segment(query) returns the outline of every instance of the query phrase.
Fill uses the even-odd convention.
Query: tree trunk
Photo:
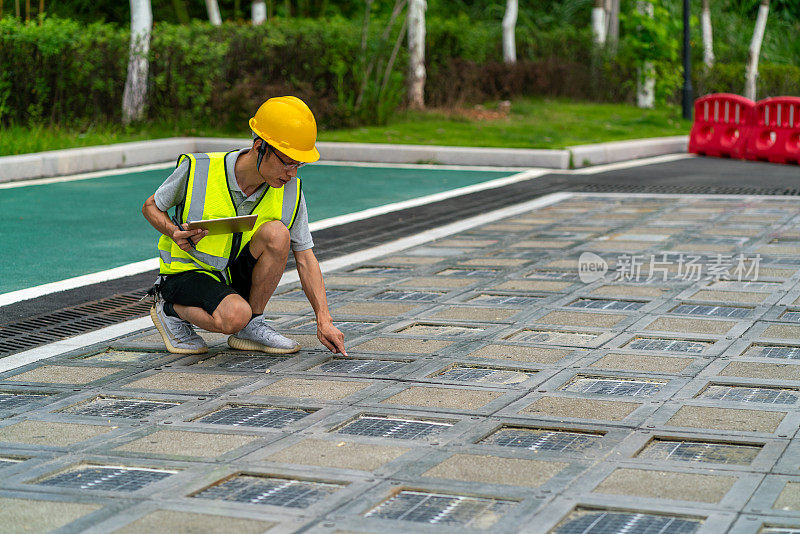
[[[425,36],[426,32],[425,23],[426,0],[410,0],[408,10],[408,35],[409,57],[409,104],[412,109],[424,109],[424,87],[426,79],[425,58]]]
[[[748,57],[746,68],[744,96],[752,100],[756,100],[756,82],[758,74],[758,63],[769,10],[769,0],[761,0],[753,36],[750,47]]]
[[[613,53],[616,53],[619,40],[619,24],[620,4],[620,0],[607,0],[607,24],[606,37],[608,46]]]
[[[504,17],[502,22],[503,36],[503,52],[504,62],[508,64],[516,63],[515,29],[518,13],[518,0],[507,0],[507,5]]]
[[[655,105],[655,70],[652,62],[646,60],[641,67],[637,71],[637,106],[640,108],[653,108]],[[654,5],[648,0],[637,0],[637,8],[640,12],[653,18],[654,12]]]
[[[713,42],[712,26],[711,22],[709,0],[702,0],[701,24],[702,30],[703,52],[703,61],[707,68],[711,69],[714,63]]]
[[[595,0],[593,9],[592,10],[592,31],[595,44],[599,46],[604,46],[606,41],[606,19],[605,0]]]
[[[150,38],[152,27],[152,12],[150,0],[130,0],[131,12],[131,37],[127,75],[123,96],[122,111],[123,124],[128,124],[135,120],[139,120],[143,117],[146,100],[147,83],[149,66],[148,61]]]
[[[264,0],[256,0],[251,3],[251,16],[253,25],[261,25],[266,21],[267,17],[267,8],[266,4]]]
[[[217,26],[221,25],[222,21],[217,0],[205,0],[205,2],[209,20],[212,25]]]

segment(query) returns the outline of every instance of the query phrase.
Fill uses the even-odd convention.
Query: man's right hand
[[[190,252],[202,238],[208,235],[208,230],[198,229],[192,230],[188,230],[188,224],[184,223],[182,229],[176,226],[173,231],[171,237],[174,242],[185,252]]]

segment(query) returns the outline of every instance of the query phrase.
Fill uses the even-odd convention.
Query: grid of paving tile
[[[329,305],[347,338],[350,359],[329,354],[313,336],[313,315],[297,284],[281,288],[266,310],[280,331],[296,338],[304,348],[296,356],[265,356],[228,349],[223,335],[203,333],[211,348],[205,356],[170,355],[152,329],[0,373],[0,521],[36,532],[145,532],[153,529],[261,532],[454,532],[459,531],[588,533],[701,532],[793,532],[800,528],[800,325],[800,201],[792,198],[574,194],[544,207],[329,274]]]

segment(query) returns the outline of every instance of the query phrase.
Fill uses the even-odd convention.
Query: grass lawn
[[[529,148],[562,148],[572,145],[641,138],[689,134],[691,121],[683,120],[677,108],[642,110],[630,105],[618,104],[603,104],[538,98],[513,100],[508,112],[497,111],[497,103],[488,103],[482,107],[450,110],[406,111],[399,113],[388,125],[336,130],[321,130],[317,139],[323,141]],[[246,123],[241,130],[227,130],[211,125],[191,125],[149,124],[135,128],[107,125],[79,129],[16,126],[0,129],[0,155],[8,155],[179,136],[248,137]]]
[[[392,122],[385,126],[375,126],[322,132],[318,138],[323,141],[371,142],[387,143],[556,149],[574,145],[631,139],[689,134],[691,121],[681,119],[679,110],[670,108],[642,110],[630,105],[616,104],[603,104],[547,99],[521,99],[513,102],[507,117],[496,111],[496,105],[488,104],[484,110],[469,109],[453,111],[431,110],[423,113],[409,112],[398,114]]]

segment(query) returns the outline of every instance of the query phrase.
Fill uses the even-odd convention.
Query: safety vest
[[[162,235],[158,242],[160,261],[160,273],[165,275],[197,270],[220,275],[226,283],[230,281],[228,267],[262,224],[274,220],[280,220],[290,229],[297,214],[301,196],[301,181],[294,177],[280,189],[267,186],[250,214],[257,214],[258,218],[253,229],[244,233],[209,235],[200,240],[195,249],[185,253],[169,236]],[[185,158],[189,160],[190,166],[184,201],[176,207],[176,216],[181,224],[192,221],[238,216],[229,187],[225,160],[226,152],[210,153],[182,154],[177,161],[179,166]]]

